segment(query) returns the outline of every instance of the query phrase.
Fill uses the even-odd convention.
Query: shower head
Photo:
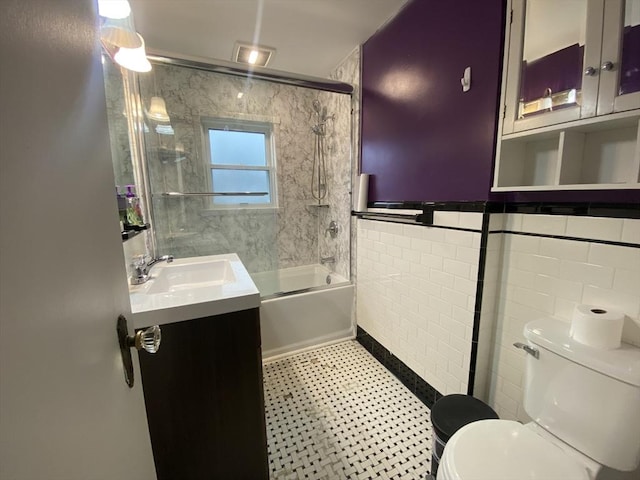
[[[321,105],[319,100],[315,99],[314,99],[312,103],[312,106],[314,110],[317,114],[320,114],[321,112]]]

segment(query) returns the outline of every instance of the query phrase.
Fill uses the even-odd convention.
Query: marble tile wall
[[[359,127],[354,107],[358,102],[359,92],[358,88],[359,80],[360,51],[358,46],[341,62],[331,74],[330,78],[354,85],[354,97],[323,92],[319,96],[319,100],[326,106],[329,113],[334,115],[334,119],[330,124],[329,136],[326,144],[327,150],[327,174],[329,186],[326,201],[329,207],[320,210],[319,233],[319,242],[320,256],[336,256],[335,271],[344,278],[350,278],[351,272],[352,247],[351,208],[352,173],[357,163],[353,163],[358,150],[356,133],[351,138],[351,129]],[[325,231],[332,220],[338,222],[339,234],[334,239]]]
[[[322,93],[309,89],[180,67],[156,64],[151,74],[140,79],[143,102],[148,109],[151,96],[159,96],[165,99],[174,135],[160,135],[155,130],[156,124],[151,122],[145,141],[153,194],[170,191],[203,192],[208,190],[208,168],[203,157],[201,119],[206,117],[262,121],[272,123],[276,151],[277,209],[237,209],[225,211],[211,209],[211,197],[163,198],[155,194],[153,200],[155,225],[159,254],[169,253],[181,257],[237,252],[251,273],[318,263],[318,255],[334,254],[330,247],[319,249],[319,236],[324,236],[326,218],[319,219],[321,209],[308,206],[314,203],[310,190],[313,155],[312,102],[318,98],[336,118],[334,127],[326,142],[331,151],[327,168],[329,178],[343,177],[341,161],[348,164],[349,130],[350,96]],[[329,186],[332,198],[340,199],[348,195],[334,191],[339,187],[348,189],[348,182],[337,182]]]

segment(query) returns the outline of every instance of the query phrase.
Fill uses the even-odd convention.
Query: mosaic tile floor
[[[360,345],[353,340],[304,353],[266,364],[264,368],[265,403],[271,480],[279,479],[425,479],[430,470],[432,435],[428,408],[422,403]]]

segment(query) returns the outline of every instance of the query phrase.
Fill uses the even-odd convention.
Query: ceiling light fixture
[[[134,49],[141,47],[143,43],[140,36],[134,31],[118,26],[109,25],[107,26],[103,26],[100,31],[100,37],[102,42],[114,47]]]
[[[100,16],[107,18],[116,19],[120,19],[127,18],[131,12],[131,8],[129,2],[126,0],[98,0],[98,11]]]
[[[236,42],[232,58],[233,61],[250,65],[264,67],[272,60],[276,50],[275,48],[259,45],[255,45],[248,43]]]
[[[121,47],[114,56],[114,60],[120,65],[130,70],[143,73],[151,70],[151,65],[147,58],[143,38],[138,34],[136,34],[139,38],[141,42],[141,46],[133,49]]]
[[[170,118],[166,109],[166,104],[163,98],[155,96],[151,98],[149,110],[147,112],[147,117],[155,121],[160,122],[169,122]]]

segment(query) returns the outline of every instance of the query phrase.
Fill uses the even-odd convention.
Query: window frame
[[[204,150],[204,158],[207,175],[207,183],[210,192],[215,193],[213,183],[213,170],[222,170],[266,171],[268,175],[270,203],[239,203],[215,204],[215,196],[212,196],[209,208],[213,210],[257,210],[274,209],[278,207],[277,192],[277,182],[273,126],[272,122],[214,117],[202,117],[200,120],[202,131]],[[209,130],[226,130],[240,132],[264,134],[265,146],[265,166],[254,166],[234,164],[218,165],[212,163]]]

